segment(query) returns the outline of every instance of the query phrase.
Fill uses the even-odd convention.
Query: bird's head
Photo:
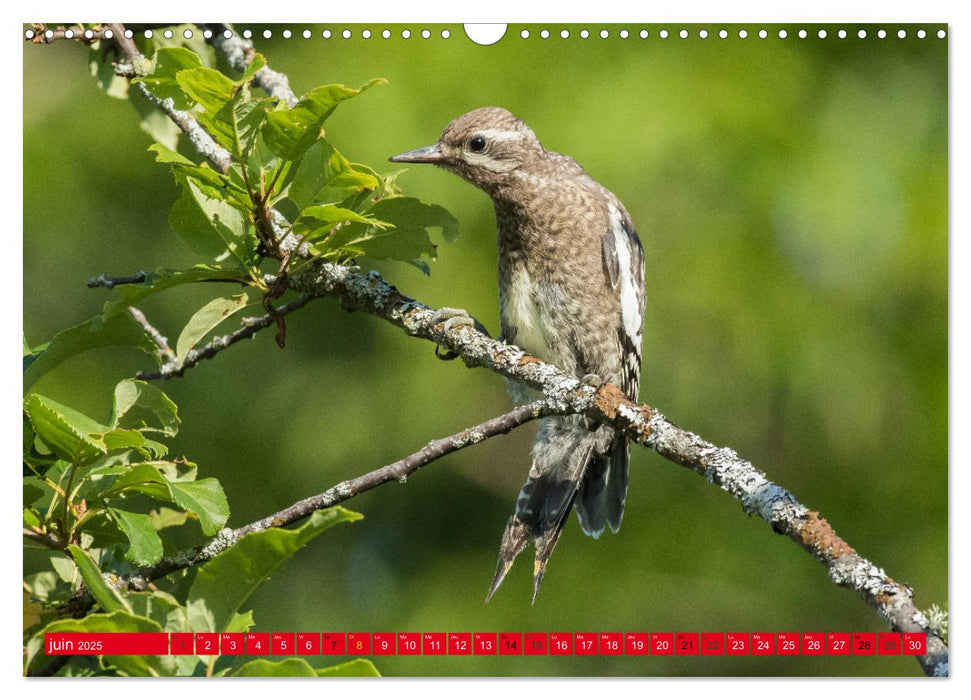
[[[484,190],[491,192],[509,180],[513,171],[527,167],[545,154],[543,147],[527,125],[507,110],[497,107],[483,107],[462,115],[448,125],[437,142],[431,145],[394,156],[389,159],[397,163],[432,163],[455,173]]]

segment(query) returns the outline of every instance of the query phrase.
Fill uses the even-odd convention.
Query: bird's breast
[[[500,308],[505,339],[540,359],[547,361],[554,361],[549,339],[550,335],[547,316],[540,307],[535,296],[535,286],[528,270],[523,265],[513,266],[500,288]]]

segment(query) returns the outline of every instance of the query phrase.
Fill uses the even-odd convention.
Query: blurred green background
[[[731,446],[829,521],[852,546],[916,590],[919,607],[947,603],[947,41],[930,35],[886,38],[835,35],[796,37],[798,27],[748,26],[749,38],[698,36],[658,38],[659,26],[630,26],[631,38],[599,39],[600,25],[587,25],[592,38],[559,39],[559,24],[544,41],[534,25],[527,41],[513,24],[498,45],[476,46],[457,25],[431,27],[433,36],[379,37],[385,26],[337,26],[330,40],[280,37],[255,41],[273,68],[286,72],[297,94],[330,81],[356,86],[376,76],[390,81],[337,109],[326,134],[350,159],[390,173],[389,155],[433,142],[451,119],[475,107],[500,104],[524,119],[548,148],[570,154],[628,206],[646,251],[648,296],[641,399],[712,442]],[[570,520],[534,606],[527,552],[490,605],[483,604],[504,525],[529,466],[531,426],[443,459],[401,484],[383,486],[346,504],[367,517],[314,541],[251,599],[261,631],[883,631],[885,625],[856,595],[831,584],[823,567],[719,490],[647,450],[633,449],[626,517],[621,533],[591,540]],[[163,385],[177,403],[185,425],[174,447],[224,483],[236,527],[510,408],[501,377],[434,359],[433,348],[366,314],[346,314],[334,300],[320,300],[288,318],[287,348],[280,352],[268,332]],[[154,163],[132,107],[100,93],[88,73],[85,47],[63,43],[24,47],[24,327],[31,346],[98,313],[111,292],[85,288],[89,276],[190,265],[196,259],[169,230],[165,219],[178,192],[167,169]],[[383,674],[453,675],[917,675],[920,669],[911,658],[741,657],[551,657],[377,657]],[[398,180],[407,193],[446,206],[462,222],[459,242],[441,245],[430,278],[401,263],[375,266],[403,291],[430,305],[462,306],[497,333],[496,249],[492,206],[486,196],[443,170],[416,166]],[[114,383],[148,364],[136,350],[108,349],[77,357],[43,379],[35,390],[105,419]],[[142,309],[172,339],[213,290],[184,288],[152,298]]]

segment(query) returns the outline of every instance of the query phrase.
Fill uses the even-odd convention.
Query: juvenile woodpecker
[[[462,115],[446,127],[440,139],[432,145],[392,157],[394,163],[432,163],[453,172],[490,195],[494,204],[498,233],[501,338],[589,383],[611,382],[621,387],[628,399],[636,400],[641,366],[642,328],[645,302],[643,250],[627,211],[615,195],[591,178],[572,158],[545,149],[530,128],[506,109],[487,106]],[[531,539],[535,549],[533,602],[539,589],[547,563],[574,505],[583,531],[597,539],[607,526],[616,533],[622,521],[628,481],[628,439],[608,428],[578,416],[542,418],[534,444],[531,468],[503,535],[496,574],[486,599],[494,594],[520,552]],[[518,402],[529,400],[527,388],[510,382],[510,391]],[[464,310],[446,309],[443,313],[471,323]]]

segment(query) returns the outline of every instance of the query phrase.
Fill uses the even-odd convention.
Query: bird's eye
[[[482,136],[476,136],[471,139],[470,144],[470,149],[474,152],[479,152],[483,151],[486,145],[486,139]]]

